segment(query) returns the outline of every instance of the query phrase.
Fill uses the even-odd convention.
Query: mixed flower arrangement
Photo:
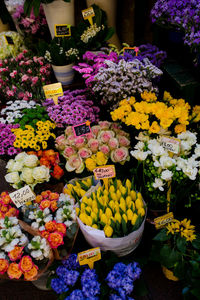
[[[91,123],[95,123],[99,121],[99,113],[100,109],[96,106],[94,106],[93,102],[88,94],[87,90],[76,90],[72,91],[66,90],[68,91],[64,91],[64,95],[62,97],[58,97],[58,103],[56,106],[52,99],[48,99],[44,100],[43,105],[46,109],[51,120],[55,122],[57,127],[65,127],[68,125],[76,125],[88,121],[89,119]]]
[[[11,58],[5,59],[0,61],[0,96],[2,99],[6,98],[6,101],[19,99],[20,100],[41,100],[42,97],[41,86],[50,83],[50,65],[47,64],[45,65],[43,57],[32,57],[30,53],[26,50],[25,50],[15,58]]]
[[[16,138],[16,137],[12,131],[14,128],[14,130],[18,128],[19,126],[20,125],[4,124],[0,123],[0,155],[3,155],[12,156],[20,152],[21,152],[20,147],[15,147],[14,145]]]
[[[69,172],[75,171],[77,173],[82,173],[85,167],[91,172],[97,166],[105,165],[110,158],[112,162],[117,163],[123,164],[129,160],[129,154],[128,149],[130,144],[129,135],[125,131],[121,130],[121,127],[117,124],[106,121],[102,121],[97,125],[91,127],[91,132],[83,136],[75,137],[73,132],[72,127],[68,126],[65,131],[65,134],[60,136],[56,138],[56,147],[60,152],[67,160],[65,168]]]
[[[109,190],[104,186],[99,188],[89,196],[84,196],[81,201],[80,207],[76,209],[77,215],[84,224],[89,226],[95,229],[103,230],[106,237],[111,237],[116,238],[125,236],[139,228],[143,221],[146,213],[145,209],[145,205],[142,198],[141,193],[134,191],[133,184],[127,179],[125,183],[115,179],[116,180],[109,180]]]

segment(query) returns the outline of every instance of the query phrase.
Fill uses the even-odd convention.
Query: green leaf
[[[127,226],[125,221],[122,217],[122,228],[124,236],[127,234]]]
[[[183,253],[187,252],[186,251],[187,241],[186,242],[185,238],[179,236],[177,239],[176,245],[177,245],[178,250],[179,250]]]
[[[168,234],[167,236],[166,229],[162,229],[153,239],[153,240],[158,241],[166,241],[170,239],[170,237]]]
[[[191,290],[191,294],[193,295],[198,299],[200,299],[200,286],[199,288],[195,288]]]
[[[143,279],[139,279],[140,280],[136,280],[134,283],[134,293],[136,296],[143,297],[148,294],[148,289],[146,285],[144,280]]]
[[[194,248],[199,250],[200,248],[200,236],[198,233],[196,236],[196,239],[192,241],[192,245]]]

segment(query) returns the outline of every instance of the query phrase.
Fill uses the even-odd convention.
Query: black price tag
[[[12,38],[13,37],[7,36],[6,35],[4,36],[7,44],[10,45],[14,45],[14,42]]]
[[[71,36],[71,25],[67,24],[55,24],[55,36],[58,37],[62,37]]]
[[[124,54],[127,53],[133,56],[133,57],[136,56],[137,56],[139,50],[138,47],[127,47],[123,48],[124,52],[123,51]]]
[[[86,123],[83,123],[76,126],[73,126],[73,129],[74,135],[78,137],[79,136],[81,136],[87,134],[91,132],[90,123],[88,120]]]

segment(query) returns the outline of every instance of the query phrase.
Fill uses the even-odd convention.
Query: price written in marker
[[[26,203],[34,200],[36,197],[32,190],[31,190],[30,186],[27,185],[22,188],[14,192],[9,194],[10,197],[12,201],[16,206],[18,208],[22,206]]]
[[[76,137],[81,136],[82,136],[91,132],[90,123],[89,121],[84,122],[86,123],[82,123],[78,125],[72,127],[73,129],[74,134]]]
[[[58,37],[64,37],[71,36],[71,25],[69,24],[55,24],[54,27],[55,36]]]
[[[7,45],[14,45],[14,41],[13,41],[12,37],[4,35],[5,40]]]
[[[85,251],[78,253],[78,260],[80,265],[84,265],[88,264],[91,270],[92,268],[93,270],[94,262],[100,260],[101,258],[101,251],[99,247],[95,248],[93,248],[86,251]]]
[[[127,53],[133,56],[134,58],[134,56],[138,56],[139,48],[137,47],[124,47],[123,50],[123,54]]]
[[[96,180],[110,178],[114,178],[116,175],[115,166],[113,165],[105,165],[107,166],[102,166],[98,167],[93,170],[94,174]]]
[[[92,26],[93,25],[93,21],[92,19],[95,15],[94,11],[92,7],[87,8],[89,9],[82,10],[82,14],[85,21],[87,18],[89,22]]]
[[[165,150],[169,151],[175,154],[179,154],[180,150],[180,140],[172,137],[164,137],[164,135],[161,139],[161,144]]]
[[[171,222],[174,218],[174,216],[172,212],[169,213],[164,215],[160,217],[154,219],[154,221],[156,229],[158,229],[162,228],[167,224]]]
[[[59,81],[58,83],[51,84],[43,86],[43,88],[46,99],[48,99],[52,98],[55,104],[57,105],[58,103],[58,98],[59,96],[63,96],[63,92],[62,85]]]

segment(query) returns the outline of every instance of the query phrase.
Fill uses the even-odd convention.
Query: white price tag
[[[161,139],[161,144],[163,147],[164,148],[169,151],[176,154],[179,154],[180,150],[180,140],[172,137],[164,137],[164,135]]]
[[[30,186],[27,185],[22,188],[14,192],[9,194],[10,197],[13,202],[16,206],[18,208],[24,205],[26,202],[33,201],[36,197],[32,190],[31,190]]]

